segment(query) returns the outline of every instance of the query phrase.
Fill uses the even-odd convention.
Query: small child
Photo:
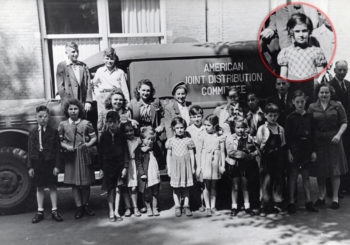
[[[258,129],[264,122],[265,121],[264,114],[262,110],[259,105],[259,100],[255,93],[250,92],[247,96],[247,100],[248,110],[246,119],[247,119],[250,130],[249,134],[253,137],[255,137]]]
[[[92,157],[89,151],[95,144],[97,140],[96,134],[91,122],[83,119],[84,111],[82,104],[76,99],[69,99],[64,108],[64,113],[68,120],[62,121],[59,125],[58,130],[62,148],[64,152],[65,171],[64,172],[64,183],[72,186],[72,190],[75,203],[77,209],[74,215],[75,219],[80,219],[86,214],[89,216],[94,216],[95,214],[88,204],[90,195],[90,187],[94,182],[95,178],[93,170],[91,167],[92,163]]]
[[[283,199],[282,194],[285,157],[286,153],[284,149],[285,144],[285,136],[283,127],[278,124],[277,121],[279,114],[279,110],[278,106],[272,103],[269,103],[265,106],[264,115],[267,121],[258,128],[257,137],[257,142],[260,147],[260,150],[262,154],[262,182],[261,186],[262,190],[262,212],[265,213],[277,212],[281,206]]]
[[[28,141],[28,158],[29,176],[34,178],[34,183],[37,188],[37,197],[38,211],[32,219],[32,223],[37,223],[44,219],[44,188],[49,186],[52,208],[51,215],[54,220],[59,222],[64,221],[57,210],[57,176],[59,172],[59,138],[57,130],[52,129],[48,124],[49,118],[49,109],[45,106],[38,106],[36,109],[36,117],[38,125],[39,126],[30,131]]]
[[[241,184],[241,189],[243,193],[244,203],[244,209],[247,214],[252,214],[251,209],[249,193],[248,186],[248,182],[251,178],[257,164],[255,158],[259,153],[257,148],[254,143],[254,139],[247,133],[249,130],[248,123],[244,120],[239,120],[235,122],[234,129],[235,133],[232,135],[226,137],[226,148],[228,156],[226,159],[226,170],[228,175],[232,180],[232,203],[231,216],[236,216],[239,212],[237,203],[239,187]]]
[[[186,128],[186,122],[183,118],[179,117],[175,117],[171,123],[171,127],[174,133],[174,136],[168,139],[165,145],[167,150],[167,166],[168,174],[170,178],[170,186],[173,187],[173,197],[175,205],[175,216],[179,218],[182,214],[181,201],[182,197],[184,200],[183,208],[185,216],[192,216],[189,204],[189,197],[190,187],[193,186],[193,174],[195,173],[194,164],[194,151],[195,145],[191,138],[187,136],[185,132]]]
[[[126,140],[123,134],[119,129],[119,122],[120,118],[118,112],[114,111],[109,111],[106,116],[106,127],[101,136],[99,146],[100,161],[102,166],[100,173],[103,177],[103,189],[107,190],[108,194],[109,218],[110,222],[121,221],[122,219],[119,213],[120,196],[120,187],[123,183],[122,179],[126,178],[129,161],[127,145]],[[113,206],[114,203],[115,209]]]
[[[225,170],[225,156],[224,137],[219,135],[220,128],[219,125],[219,119],[215,114],[210,114],[205,118],[204,125],[206,130],[201,136],[199,140],[199,146],[198,153],[200,156],[198,167],[199,165],[199,173],[203,175],[203,177],[205,188],[203,193],[206,207],[206,213],[208,217],[214,214],[218,215],[219,214],[216,209],[216,195],[217,181],[221,179],[221,175]]]
[[[287,118],[286,125],[286,137],[288,152],[288,159],[290,163],[289,170],[289,199],[288,212],[292,214],[296,213],[295,196],[295,189],[297,185],[298,171],[300,170],[301,172],[306,201],[305,206],[307,211],[311,212],[315,212],[319,211],[313,206],[312,200],[311,202],[309,172],[310,166],[310,162],[316,160],[316,153],[313,148],[312,129],[312,115],[305,111],[306,98],[305,93],[299,90],[296,90],[293,95],[292,101],[295,107],[295,111],[290,114]]]
[[[121,124],[121,130],[126,137],[129,153],[130,160],[129,165],[127,179],[127,187],[129,190],[125,193],[124,199],[126,206],[126,210],[125,215],[126,217],[131,216],[130,203],[130,195],[131,198],[134,214],[136,217],[140,217],[141,215],[137,205],[138,200],[137,199],[137,170],[135,160],[135,151],[141,143],[140,138],[135,136],[135,129],[130,121]]]
[[[327,61],[323,52],[321,48],[310,45],[310,36],[313,29],[313,25],[311,19],[304,14],[300,13],[296,13],[291,16],[287,23],[287,30],[293,41],[292,45],[281,50],[279,54],[277,59],[278,63],[281,67],[280,74],[282,78],[293,80],[304,80],[312,77],[321,72],[326,65]]]
[[[194,105],[190,107],[189,112],[190,118],[192,125],[188,126],[186,130],[190,135],[195,145],[195,156],[197,167],[196,165],[197,179],[196,186],[198,190],[200,193],[201,206],[198,211],[204,212],[205,211],[205,207],[203,194],[204,186],[203,181],[203,177],[200,173],[200,170],[198,165],[199,161],[199,156],[198,152],[199,144],[199,138],[202,133],[206,131],[202,123],[203,115],[203,109],[198,105]]]
[[[138,178],[138,185],[139,191],[143,194],[143,198],[147,209],[147,216],[159,216],[160,214],[158,208],[158,200],[160,185],[160,175],[158,162],[157,158],[159,153],[153,151],[158,148],[153,148],[156,140],[156,133],[154,129],[150,126],[145,127],[141,128],[140,139],[141,137],[142,144],[137,147],[135,151],[135,160],[137,168]]]

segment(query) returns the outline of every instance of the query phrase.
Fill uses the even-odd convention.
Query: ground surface
[[[307,213],[303,208],[303,202],[298,203],[300,207],[296,215],[270,215],[266,217],[255,216],[250,217],[240,213],[237,217],[231,218],[228,209],[221,209],[221,216],[205,217],[205,213],[195,212],[192,218],[185,217],[175,218],[171,198],[171,190],[167,182],[162,184],[161,206],[163,210],[160,217],[149,218],[144,215],[139,218],[134,217],[126,218],[121,222],[112,223],[107,220],[107,206],[106,201],[99,187],[94,187],[92,191],[91,205],[96,211],[96,217],[85,217],[80,220],[74,220],[74,207],[70,190],[66,188],[60,189],[60,205],[64,218],[64,223],[55,223],[47,212],[45,220],[37,224],[30,224],[33,216],[33,206],[29,205],[23,214],[0,216],[0,244],[9,245],[26,244],[37,245],[46,244],[50,245],[73,244],[93,245],[98,244],[150,244],[154,245],[163,244],[189,245],[230,244],[267,244],[350,244],[350,196],[346,196],[341,202],[341,209],[336,211],[326,208],[322,209],[318,214]]]

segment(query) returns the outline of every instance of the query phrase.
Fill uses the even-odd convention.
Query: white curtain
[[[121,0],[122,24],[122,29],[123,33],[150,33],[161,32],[160,13],[160,5],[159,0]]]

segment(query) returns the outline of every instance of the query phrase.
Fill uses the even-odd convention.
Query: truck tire
[[[27,155],[26,151],[19,148],[9,147],[2,147],[0,150],[0,214],[6,214],[22,212],[29,208],[27,207],[33,204],[34,190],[31,179],[28,174],[27,164],[26,166]]]

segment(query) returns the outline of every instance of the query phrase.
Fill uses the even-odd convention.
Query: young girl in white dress
[[[130,121],[125,122],[127,123],[122,123],[121,126],[121,130],[125,135],[126,136],[129,153],[130,160],[127,178],[127,182],[126,184],[128,189],[129,189],[124,198],[126,202],[127,209],[126,210],[126,216],[130,216],[131,215],[130,204],[130,198],[131,196],[132,205],[135,217],[140,217],[141,215],[137,205],[137,172],[135,160],[135,151],[137,147],[141,144],[141,142],[140,138],[135,136],[135,129]]]
[[[221,179],[221,175],[225,170],[225,152],[224,137],[219,134],[220,130],[219,123],[219,119],[215,114],[211,114],[206,117],[204,122],[205,132],[200,135],[198,148],[198,154],[200,155],[198,165],[199,171],[203,177],[205,188],[203,192],[206,208],[207,216],[211,216],[213,214],[218,214],[215,207],[216,203],[216,195],[217,181]]]

